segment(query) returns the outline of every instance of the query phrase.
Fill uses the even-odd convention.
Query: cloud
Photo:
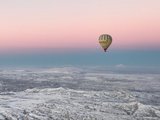
[[[119,64],[114,67],[118,68],[126,68],[126,65],[122,64]]]

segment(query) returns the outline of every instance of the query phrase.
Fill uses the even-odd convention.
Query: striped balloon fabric
[[[101,36],[100,34],[99,41],[99,42],[101,46],[104,50],[106,53],[106,51],[111,44],[112,42],[112,37],[110,35],[106,34],[102,34]]]

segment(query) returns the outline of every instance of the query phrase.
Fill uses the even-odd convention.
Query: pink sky
[[[149,49],[160,48],[160,10],[159,6],[160,4],[160,0],[94,0],[31,0],[5,0],[4,2],[0,1],[0,51],[10,51],[18,49],[39,49],[58,48],[66,49],[64,48],[85,49],[100,49],[98,42],[98,38],[100,34],[107,33],[113,36],[113,40],[112,49]]]

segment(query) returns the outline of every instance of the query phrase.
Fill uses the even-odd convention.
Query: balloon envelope
[[[112,42],[112,37],[110,35],[106,34],[102,34],[101,36],[100,34],[99,41],[99,42],[101,46],[104,50],[106,53],[106,51],[111,44]]]

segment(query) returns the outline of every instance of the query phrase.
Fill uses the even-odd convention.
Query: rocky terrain
[[[57,68],[50,68],[28,69],[12,69],[0,70],[0,120],[160,120],[160,74],[156,73],[151,73],[125,72],[106,70],[105,69],[101,70],[97,68],[62,67]]]

